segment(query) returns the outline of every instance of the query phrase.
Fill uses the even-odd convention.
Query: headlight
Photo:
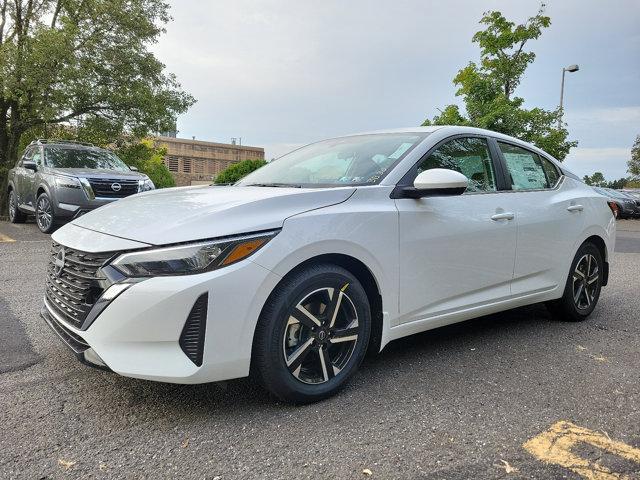
[[[151,180],[151,179],[146,178],[148,179],[138,181],[138,192],[143,192],[153,190],[155,189],[155,186]]]
[[[142,277],[195,274],[213,270],[233,264],[250,256],[276,236],[279,230],[215,240],[122,254],[111,265],[128,277]]]
[[[54,176],[57,187],[69,188],[76,189],[80,189],[81,187],[79,180],[75,177],[59,175]]]

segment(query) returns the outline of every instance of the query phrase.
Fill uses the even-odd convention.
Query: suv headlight
[[[148,179],[140,180],[138,182],[138,192],[143,192],[153,190],[155,189],[155,185],[153,183],[151,179],[147,178]]]
[[[80,189],[81,187],[80,181],[75,177],[66,176],[62,175],[54,175],[55,182],[57,187],[69,188],[76,189]]]
[[[122,254],[112,262],[112,266],[128,277],[145,277],[195,274],[210,271],[230,265],[248,257],[261,248],[279,233],[280,229],[272,231],[208,241]]]

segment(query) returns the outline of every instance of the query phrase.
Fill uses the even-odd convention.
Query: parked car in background
[[[623,219],[640,216],[640,202],[633,197],[623,192],[614,189],[599,187],[593,187],[597,192],[605,196],[618,205],[618,218]]]
[[[273,395],[290,402],[314,402],[337,392],[357,370],[367,350],[380,351],[388,342],[414,333],[529,304],[544,302],[556,318],[572,321],[585,320],[592,312],[607,281],[617,225],[608,202],[540,148],[500,133],[466,127],[433,126],[351,135],[310,144],[263,166],[233,186],[209,186],[153,191],[127,198],[76,219],[54,233],[42,317],[82,361],[129,377],[176,383],[203,383],[246,376],[251,372]]]
[[[152,181],[145,175],[128,166],[110,151],[89,144],[67,141],[41,140],[33,141],[26,149],[24,155],[8,173],[8,191],[9,218],[12,223],[24,222],[28,214],[35,215],[38,227],[42,232],[49,233],[62,223],[75,218],[98,207],[139,192],[155,189]]]

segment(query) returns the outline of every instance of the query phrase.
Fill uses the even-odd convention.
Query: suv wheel
[[[601,291],[603,279],[603,258],[598,248],[591,243],[585,243],[579,248],[573,261],[562,299],[546,303],[547,307],[555,318],[560,320],[581,321],[587,318],[595,308]]]
[[[338,266],[326,264],[314,266],[296,273],[282,282],[272,294],[262,312],[255,332],[253,355],[253,371],[267,390],[284,401],[296,403],[307,403],[320,400],[337,392],[357,369],[365,356],[368,344],[371,326],[371,314],[367,295],[360,283],[350,272]]]
[[[11,223],[24,223],[26,219],[26,214],[20,211],[18,207],[18,201],[17,196],[13,188],[9,193],[8,199],[9,219]]]
[[[37,199],[35,212],[36,216],[36,221],[39,228],[43,233],[51,233],[55,228],[55,218],[51,201],[47,193],[42,192]]]

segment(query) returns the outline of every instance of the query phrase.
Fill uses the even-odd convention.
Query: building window
[[[193,168],[194,167],[193,173],[198,174],[204,174],[205,172],[205,161],[203,160],[194,160]]]
[[[170,172],[178,172],[178,159],[175,157],[169,157],[167,161],[167,166]]]
[[[191,159],[187,158],[183,159],[183,167],[182,169],[183,173],[191,173],[192,166],[192,162]]]

